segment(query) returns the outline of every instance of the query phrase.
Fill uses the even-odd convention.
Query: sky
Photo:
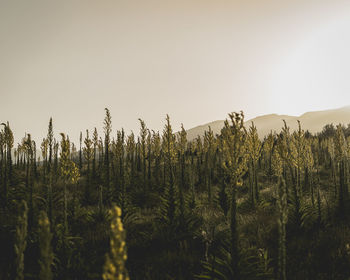
[[[113,133],[122,128],[128,133],[139,131],[138,118],[142,118],[149,128],[162,131],[168,113],[175,130],[179,130],[181,122],[187,128],[226,118],[228,112],[244,110],[246,119],[269,113],[297,115],[310,111],[332,109],[350,105],[350,2],[342,0],[295,0],[291,1],[279,0],[104,0],[95,1],[85,0],[0,0],[0,122],[9,121],[17,143],[26,133],[31,133],[38,144],[46,134],[49,117],[53,118],[55,135],[65,131],[76,143],[80,132],[97,127],[102,134],[104,108],[108,106],[112,115]]]

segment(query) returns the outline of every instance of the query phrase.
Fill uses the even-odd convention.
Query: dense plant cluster
[[[230,114],[220,134],[216,136],[210,128],[202,135],[189,142],[184,127],[176,134],[167,115],[163,131],[159,132],[148,129],[146,123],[140,119],[140,132],[126,135],[124,130],[113,131],[111,114],[107,108],[101,136],[96,129],[80,134],[78,149],[63,132],[59,139],[55,139],[53,122],[50,118],[47,135],[38,146],[28,133],[15,148],[13,134],[9,123],[3,123],[0,136],[0,279],[243,279],[350,279],[350,203],[349,199],[350,127],[327,125],[317,136],[304,131],[300,122],[297,131],[292,133],[285,122],[279,134],[271,133],[262,140],[254,124],[246,128],[243,112]]]

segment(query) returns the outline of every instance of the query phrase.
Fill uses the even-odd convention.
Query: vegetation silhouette
[[[78,150],[66,134],[60,133],[60,139],[54,138],[54,122],[50,117],[47,135],[40,144],[40,150],[30,134],[26,134],[18,145],[14,147],[14,137],[9,122],[2,122],[0,133],[0,248],[0,279],[242,279],[326,279],[350,279],[350,205],[349,196],[350,130],[340,125],[329,124],[319,133],[315,135],[303,130],[299,121],[297,131],[291,132],[285,121],[281,124],[282,130],[279,134],[271,132],[263,139],[259,138],[257,126],[244,127],[244,112],[229,114],[220,133],[215,135],[210,127],[203,135],[189,142],[183,124],[179,132],[174,132],[168,114],[162,132],[150,130],[141,118],[139,133],[126,135],[124,130],[113,131],[110,111],[106,107],[102,136],[96,130],[80,133]]]

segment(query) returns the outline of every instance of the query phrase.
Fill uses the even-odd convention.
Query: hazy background
[[[62,131],[67,132],[76,142],[80,131],[96,126],[102,128],[105,106],[111,109],[114,131],[123,127],[129,132],[139,130],[138,118],[144,119],[148,127],[158,130],[163,128],[165,114],[169,112],[175,129],[179,129],[181,121],[188,128],[215,120],[225,118],[228,112],[244,109],[247,119],[263,114],[274,113],[298,115],[308,111],[341,107],[350,103],[350,1],[262,0],[244,0],[238,1],[208,0],[138,1],[130,0],[98,1],[0,0],[0,121],[9,120],[14,130],[17,142],[26,131],[32,133],[37,141],[45,136],[49,117],[53,116],[56,135]]]

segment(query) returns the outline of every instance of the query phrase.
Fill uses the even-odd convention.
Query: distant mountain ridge
[[[316,133],[321,131],[325,125],[333,123],[335,125],[340,124],[346,125],[350,123],[350,106],[329,110],[308,112],[303,114],[300,116],[295,116],[272,114],[262,115],[244,122],[247,128],[253,123],[257,128],[260,138],[264,138],[271,131],[280,132],[283,125],[283,121],[284,119],[292,131],[297,129],[297,119],[301,122],[302,127],[305,131],[308,130],[312,133]],[[224,125],[224,120],[218,120],[187,130],[187,137],[190,141],[196,138],[198,135],[203,136],[205,131],[209,129],[209,125],[215,134],[219,134]]]

